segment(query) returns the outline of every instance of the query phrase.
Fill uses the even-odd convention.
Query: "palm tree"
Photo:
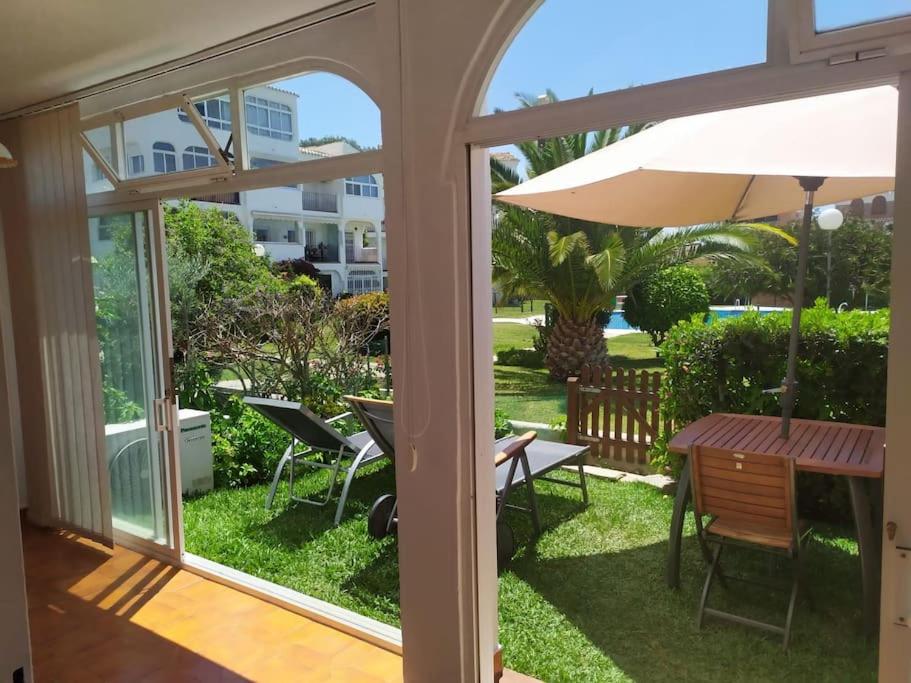
[[[494,279],[502,295],[548,299],[559,315],[548,341],[546,364],[553,378],[562,380],[578,372],[585,363],[605,363],[608,357],[598,314],[613,309],[617,293],[626,292],[658,270],[675,265],[724,259],[756,260],[750,253],[762,231],[790,239],[784,231],[762,224],[714,224],[686,228],[638,230],[521,209],[511,205],[499,205],[492,240]],[[643,124],[527,142],[516,145],[526,160],[528,176],[536,176],[634,134],[650,124]],[[492,186],[497,192],[519,183],[518,175],[494,158],[491,163]],[[527,95],[516,94],[523,106],[535,106],[538,102]],[[553,102],[558,98],[549,90],[546,99]]]

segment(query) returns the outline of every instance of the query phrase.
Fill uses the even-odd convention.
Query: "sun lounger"
[[[289,498],[294,501],[323,507],[330,502],[340,472],[344,472],[346,477],[337,505],[334,523],[339,525],[352,481],[358,468],[386,457],[382,448],[378,446],[366,431],[350,436],[343,436],[331,424],[352,415],[346,413],[324,420],[300,403],[283,400],[245,396],[242,401],[291,435],[291,443],[276,467],[271,487],[266,499],[266,508],[271,508],[283,469],[289,464]],[[294,495],[295,465],[302,465],[314,469],[326,469],[330,471],[330,482],[324,497],[320,499],[298,497]],[[321,455],[321,461],[306,456]],[[351,464],[342,465],[349,459]]]
[[[587,504],[588,499],[583,462],[589,447],[545,441],[524,435],[507,437],[493,442],[496,470],[497,518],[499,520],[505,507],[511,507],[523,510],[530,514],[536,535],[541,533],[541,526],[537,500],[533,482],[538,479],[581,489],[583,501]],[[353,412],[373,439],[394,461],[393,402],[382,401],[346,395]],[[569,464],[578,468],[579,479],[578,483],[547,477],[548,473]],[[526,484],[528,508],[506,503],[512,489]],[[382,512],[392,518],[394,514],[394,500],[386,499]],[[510,447],[515,441],[524,441],[521,448]]]

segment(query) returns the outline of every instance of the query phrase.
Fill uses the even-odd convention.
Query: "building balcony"
[[[379,263],[379,250],[375,247],[362,247],[360,248],[354,247],[346,250],[346,262],[349,263],[375,264]]]
[[[329,213],[338,213],[338,195],[334,193],[330,193],[313,191],[302,191],[302,210],[307,211]]]
[[[193,197],[192,200],[195,201],[220,204],[236,205],[240,205],[240,192],[222,192],[201,196]]]
[[[339,253],[338,246],[330,244],[321,243],[314,245],[308,245],[305,250],[305,256],[307,260],[313,263],[339,263]]]
[[[305,257],[305,250],[304,246],[298,243],[258,241],[258,239],[256,243],[262,245],[268,255],[272,261],[279,261],[291,259],[296,259]]]

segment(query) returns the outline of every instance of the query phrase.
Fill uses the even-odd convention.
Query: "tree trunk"
[[[606,364],[608,357],[602,329],[595,317],[583,322],[575,321],[559,316],[549,338],[545,363],[553,378],[562,381],[571,376],[578,376],[584,364]]]

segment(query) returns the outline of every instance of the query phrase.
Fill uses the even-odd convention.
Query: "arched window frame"
[[[177,171],[177,158],[175,148],[173,144],[161,141],[157,141],[152,145],[153,153],[153,170],[157,173],[163,174],[168,173],[173,173]]]
[[[379,185],[374,175],[360,175],[346,178],[345,187],[346,194],[350,196],[357,196],[375,198],[379,198]]]
[[[183,170],[189,170],[212,167],[217,163],[215,158],[208,148],[196,146],[188,146],[183,151],[182,156]]]

